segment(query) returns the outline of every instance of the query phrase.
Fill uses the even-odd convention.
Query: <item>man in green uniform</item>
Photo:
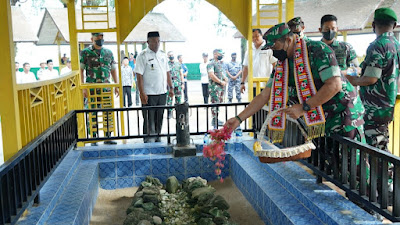
[[[394,108],[398,89],[399,63],[400,44],[394,35],[393,30],[396,26],[397,17],[395,12],[389,8],[380,8],[375,11],[374,18],[372,26],[377,37],[370,45],[367,50],[366,56],[364,61],[361,65],[362,68],[361,77],[347,77],[354,86],[360,86],[360,93],[366,112],[364,117],[365,123],[365,132],[367,143],[382,150],[389,151],[388,148],[389,137],[388,126],[393,119]]]
[[[104,42],[103,33],[92,33],[92,39],[93,44],[82,50],[80,58],[81,82],[84,83],[110,83],[110,74],[112,77],[114,82],[118,84],[118,80],[116,70],[116,63],[114,59],[112,51],[102,47]],[[89,101],[97,104],[89,104],[91,109],[100,108],[107,108],[107,106],[112,106],[111,103],[112,93],[110,88],[98,88],[94,89],[90,89],[90,95],[109,95],[105,97],[90,97]],[[113,115],[109,113],[107,122],[107,116],[103,114],[103,129],[107,131],[107,125],[110,130],[113,126]],[[98,115],[91,115],[91,129],[95,130],[99,129],[97,122]],[[87,89],[83,89],[83,93],[84,99],[88,97]],[[104,144],[116,144],[116,141],[105,141]],[[105,131],[105,136],[111,136],[111,132]],[[119,91],[116,86],[115,93],[118,97]],[[93,130],[93,137],[97,137],[97,132]],[[91,145],[97,145],[95,142]]]
[[[294,33],[295,34],[299,35],[300,37],[301,38],[306,41],[306,42],[310,40],[304,33],[305,27],[304,21],[300,18],[302,17],[295,17],[287,22],[287,24],[289,27],[290,31]]]
[[[184,78],[183,74],[183,70],[180,63],[175,61],[174,58],[174,53],[170,50],[167,54],[169,60],[168,63],[169,68],[170,66],[170,71],[175,99],[175,104],[180,104],[183,102],[182,99],[182,90],[183,92],[185,86],[183,82]],[[169,92],[168,90],[167,105],[171,106],[173,101],[173,97],[169,96]],[[171,111],[173,110],[169,110],[168,113],[168,118],[171,118]]]
[[[223,98],[225,90],[225,87],[227,83],[228,79],[226,75],[226,71],[223,64],[221,60],[222,60],[224,54],[221,49],[215,49],[213,52],[214,57],[207,66],[207,70],[209,77],[209,90],[211,101],[211,103],[223,103]],[[219,111],[218,107],[212,107],[211,112],[212,110],[212,124],[214,127],[218,127],[218,125],[222,126],[223,122],[218,120],[217,115]]]
[[[322,105],[326,121],[325,126],[325,131],[327,135],[337,133],[355,139],[360,139],[362,135],[363,115],[364,109],[355,89],[345,77],[341,74],[333,51],[325,44],[319,41],[315,41],[309,40],[306,44],[310,65],[310,69],[316,88],[316,93],[302,104],[295,104],[285,110],[290,117],[296,119],[309,110]],[[273,49],[274,57],[281,61],[288,59],[289,71],[289,87],[296,87],[294,76],[294,68],[295,43],[298,35],[291,32],[286,24],[282,23],[269,29],[264,35],[268,45]],[[236,117],[228,120],[227,125],[232,128],[236,128],[241,122],[255,113],[263,107],[270,100],[271,88],[273,79],[269,79],[267,86],[259,95],[255,97],[248,107]],[[297,99],[297,94],[291,93],[291,99],[294,99],[294,94]],[[273,73],[270,78],[275,78]]]
[[[322,17],[320,22],[321,26],[319,29],[323,36],[321,41],[322,41],[334,50],[338,64],[343,74],[347,76],[347,68],[352,64],[354,64],[354,68],[358,68],[359,64],[356,53],[351,44],[343,41],[339,41],[335,38],[338,31],[337,21],[337,17],[329,14]]]

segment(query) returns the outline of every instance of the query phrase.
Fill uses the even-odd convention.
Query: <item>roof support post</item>
[[[343,37],[343,41],[346,42],[347,42],[347,31],[343,31],[342,33]]]
[[[250,102],[253,98],[253,57],[252,30],[253,20],[252,5],[252,1],[249,1],[247,11],[248,9],[248,20],[249,20],[247,40],[248,42],[248,88],[248,98]]]
[[[0,35],[0,41],[3,47],[0,53],[0,58],[6,60],[0,60],[0,68],[2,68],[3,74],[0,78],[0,98],[2,102],[0,105],[1,126],[3,138],[1,137],[3,141],[3,146],[4,162],[10,158],[15,154],[16,154],[21,147],[21,138],[20,123],[18,101],[18,96],[16,84],[15,63],[14,58],[15,56],[13,38],[12,19],[10,1],[0,1],[0,28],[4,31],[3,35]]]
[[[286,20],[284,21],[287,21],[292,18],[294,17],[294,10],[295,6],[294,4],[295,0],[286,0],[286,18],[285,18]]]

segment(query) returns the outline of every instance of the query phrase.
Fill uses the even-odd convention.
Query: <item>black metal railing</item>
[[[316,182],[322,184],[323,178],[345,191],[347,197],[367,211],[375,211],[391,221],[396,222],[400,221],[400,158],[387,152],[378,149],[369,145],[340,136],[335,134],[331,136],[318,138],[313,140],[316,147],[312,152],[311,157],[305,160],[299,160],[305,165],[313,171],[317,175]],[[282,146],[286,147],[298,145],[304,143],[304,139],[296,124],[288,119],[285,133],[285,137]],[[393,186],[392,191],[389,191],[389,180],[393,178]],[[393,172],[393,176],[389,175]]]
[[[45,131],[23,148],[15,155],[4,163],[0,168],[0,178],[1,182],[0,189],[0,224],[15,224],[26,208],[34,202],[39,204],[39,191],[66,154],[69,150],[73,148],[77,142],[77,121],[75,112],[71,111],[61,119]]]
[[[176,126],[176,121],[168,117],[167,110],[172,110],[172,118],[176,117],[174,116],[173,106],[150,106],[152,107],[130,108],[93,109],[81,110],[76,110],[77,116],[84,115],[86,128],[86,137],[78,137],[78,141],[97,141],[121,139],[147,138],[152,137],[167,137],[167,142],[171,144],[171,138],[176,136],[175,128]],[[189,105],[189,111],[190,121],[189,123],[190,135],[201,135],[207,133],[210,129],[214,129],[214,126],[210,123],[212,122],[211,109],[217,106],[220,110],[217,117],[224,122],[228,119],[240,113],[249,103],[233,103],[231,104],[211,104]],[[143,110],[149,111],[154,110],[162,110],[164,111],[163,115],[164,119],[163,121],[164,131],[158,132],[152,134],[143,132]],[[249,126],[247,122],[242,124],[242,128],[243,132],[254,132],[255,130]],[[124,124],[125,134],[122,136],[122,127],[121,114],[124,113]],[[91,130],[93,127],[104,131],[94,134]],[[114,122],[108,122],[104,123],[103,121],[110,121],[110,117],[113,117]],[[217,129],[223,126],[217,124]],[[114,125],[116,129],[114,133]]]

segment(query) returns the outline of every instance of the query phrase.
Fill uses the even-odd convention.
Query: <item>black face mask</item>
[[[273,50],[273,56],[279,60],[280,61],[284,61],[287,57],[287,52],[285,50],[281,49],[279,50]]]
[[[174,60],[174,56],[170,56],[169,58],[171,61]]]
[[[217,58],[218,60],[222,60],[223,56],[218,56]]]
[[[328,30],[330,31],[322,32],[323,36],[324,39],[329,41],[335,38],[336,34],[336,32],[332,30]]]
[[[102,46],[104,43],[104,39],[98,39],[100,40],[96,40],[95,42],[97,46]]]
[[[297,34],[297,35],[301,36],[301,32],[293,32],[293,34]]]

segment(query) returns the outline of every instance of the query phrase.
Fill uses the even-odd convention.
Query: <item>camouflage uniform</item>
[[[239,103],[241,100],[241,94],[240,90],[241,76],[240,76],[234,80],[229,77],[228,76],[229,81],[228,86],[228,101],[231,102],[233,98],[233,90],[235,87],[236,97]],[[241,71],[241,67],[240,63],[230,61],[227,65],[229,73],[233,76],[235,76]]]
[[[224,99],[223,98],[225,90],[225,87],[215,82],[210,78],[209,79],[209,90],[211,101],[211,103],[223,103]],[[214,72],[214,74],[219,80],[223,81],[226,77],[226,71],[222,62],[216,61],[213,58],[207,66],[207,72]],[[211,112],[212,112],[212,116],[215,121],[217,121],[217,115],[219,111],[218,107],[212,107]]]
[[[363,139],[363,126],[364,122],[363,118],[364,108],[360,99],[357,94],[357,90],[344,76],[340,74],[338,65],[333,50],[322,42],[309,40],[306,44],[307,44],[308,53],[311,70],[316,88],[318,90],[323,86],[325,81],[335,75],[340,75],[342,83],[342,89],[333,97],[329,101],[322,105],[326,117],[325,131],[328,136],[335,133],[348,137],[359,140]],[[289,99],[297,103],[298,101],[294,76],[294,63],[293,59],[289,59]],[[273,79],[268,80],[267,86],[271,88]],[[271,78],[275,75],[271,74]]]
[[[103,48],[99,50],[95,49],[92,45],[82,50],[80,57],[81,68],[86,71],[86,83],[110,83],[110,77],[113,64],[116,64],[111,50]],[[100,108],[111,108],[112,106],[111,102],[112,94],[110,88],[98,88],[94,89],[90,89],[90,96],[103,94],[109,95],[110,96],[101,97],[93,98],[95,97],[90,97],[89,102],[93,102],[97,104],[90,104],[88,105],[85,101],[85,107],[93,109]],[[103,114],[103,129],[107,127],[111,130],[113,127],[113,115],[111,112],[108,116],[109,124],[107,124],[107,116]],[[92,123],[91,127],[95,130],[97,129],[97,119],[100,118],[100,115],[92,114],[91,123]],[[97,132],[93,132],[93,136],[96,136]]]
[[[174,62],[168,61],[168,64],[170,68],[171,77],[173,85],[174,90],[175,104],[180,104],[183,102],[182,99],[182,83],[180,71],[182,70],[182,68],[179,62]],[[173,101],[172,97],[169,96],[169,92],[168,90],[167,97],[167,105],[170,106],[171,106]]]
[[[386,32],[375,39],[370,45],[367,50],[367,54],[364,61],[361,65],[362,69],[362,74],[363,76],[368,66],[382,71],[381,75],[371,74],[367,75],[378,78],[377,82],[372,85],[360,87],[360,93],[366,112],[364,117],[365,123],[365,134],[367,138],[367,143],[382,150],[388,151],[388,147],[387,145],[389,140],[388,125],[393,119],[394,107],[396,101],[399,71],[399,61],[400,45],[392,32]]]
[[[329,46],[333,49],[337,60],[337,62],[341,70],[345,70],[350,66],[350,62],[357,58],[357,57],[356,53],[351,44],[347,43],[348,42],[339,41],[335,39]]]

